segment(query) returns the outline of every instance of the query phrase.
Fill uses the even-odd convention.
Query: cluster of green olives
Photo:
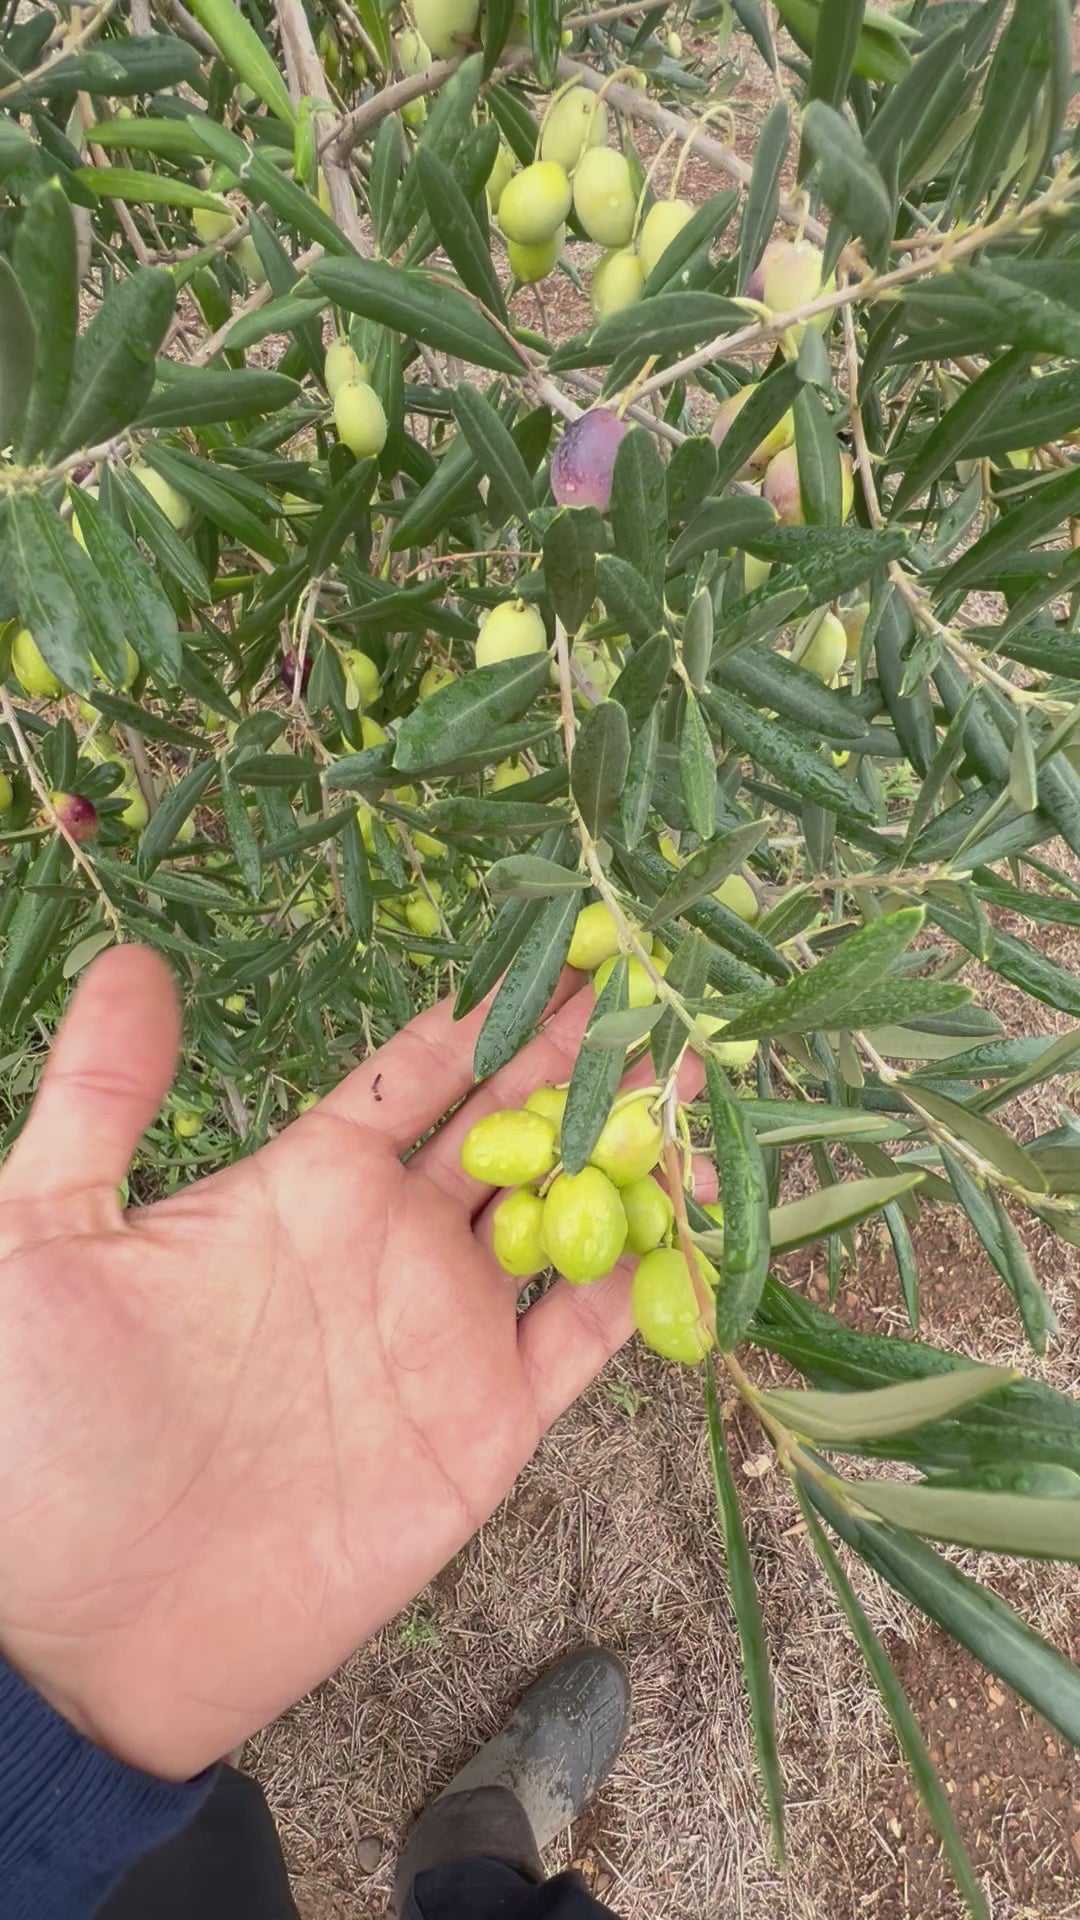
[[[347,338],[335,336],[327,349],[324,365],[324,383],[332,401],[334,421],[339,439],[359,459],[374,457],[382,452],[388,433],[388,423],[382,403],[370,382],[371,368],[361,361]]]
[[[581,909],[576,919],[566,960],[571,967],[591,974],[595,993],[599,997],[609,980],[622,947],[620,931],[609,906],[601,900]],[[652,973],[638,954],[629,955],[627,973],[628,1005],[635,1009],[653,1004],[658,996],[653,972],[664,977],[671,953],[660,940],[652,940],[650,955]],[[727,1023],[721,1016],[706,1012],[698,1015],[697,1030],[702,1041],[709,1041],[711,1054],[727,1071],[743,1071],[752,1062],[757,1050],[757,1041],[718,1042],[715,1038]],[[718,898],[747,921],[756,917],[758,908],[752,888],[741,876],[732,875],[715,891]],[[666,846],[674,852],[669,840]]]
[[[483,1184],[508,1189],[493,1209],[492,1248],[503,1271],[523,1281],[552,1269],[576,1286],[603,1279],[625,1256],[639,1258],[631,1283],[634,1322],[648,1345],[669,1360],[691,1364],[700,1361],[712,1343],[710,1299],[717,1275],[703,1254],[698,1253],[699,1284],[695,1287],[682,1251],[671,1245],[675,1213],[669,1194],[654,1174],[661,1156],[662,1132],[651,1092],[624,1094],[614,1105],[585,1167],[573,1174],[559,1167],[560,1130],[567,1097],[567,1087],[536,1087],[521,1109],[496,1110],[475,1123],[463,1142],[461,1158],[465,1171]],[[710,1217],[723,1221],[719,1207],[712,1207]]]
[[[619,148],[608,145],[609,120],[603,100],[589,87],[571,84],[554,95],[540,127],[534,161],[519,170],[508,148],[498,150],[487,185],[488,202],[506,241],[510,266],[520,284],[534,284],[553,270],[561,254],[571,208],[584,235],[605,250],[593,273],[591,300],[594,317],[600,320],[637,300],[654,265],[694,213],[691,203],[681,198],[658,200],[641,218],[641,198],[629,157]]]

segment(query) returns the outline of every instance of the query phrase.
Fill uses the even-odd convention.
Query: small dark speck
[[[382,1095],[379,1091],[379,1087],[383,1076],[380,1071],[376,1076],[372,1084],[372,1090],[374,1098],[377,1103],[381,1103],[382,1099]]]

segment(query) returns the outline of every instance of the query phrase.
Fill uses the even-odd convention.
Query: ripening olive
[[[804,240],[772,242],[763,259],[762,301],[774,313],[790,312],[802,307],[824,292],[833,293],[836,283],[833,273],[823,285],[821,277],[822,250]],[[826,332],[834,315],[829,311],[813,316],[809,323],[802,322],[792,325],[783,344],[786,352],[790,343],[797,347],[810,323],[817,331]]]
[[[662,1142],[662,1127],[651,1109],[651,1097],[645,1095],[616,1108],[608,1117],[590,1157],[591,1164],[599,1168],[619,1188],[632,1184],[650,1173],[659,1161]]]
[[[610,504],[616,458],[619,447],[628,430],[628,424],[606,407],[596,407],[579,417],[566,428],[551,460],[550,481],[556,503],[561,506],[596,508],[605,513]]]

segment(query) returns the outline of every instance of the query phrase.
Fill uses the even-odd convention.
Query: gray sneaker
[[[630,1724],[630,1687],[625,1667],[614,1654],[586,1645],[555,1663],[529,1688],[504,1727],[475,1754],[419,1818],[399,1859],[394,1894],[399,1908],[413,1879],[420,1873],[453,1860],[475,1855],[507,1861],[534,1883],[544,1878],[540,1854],[559,1832],[583,1812],[613,1768]]]

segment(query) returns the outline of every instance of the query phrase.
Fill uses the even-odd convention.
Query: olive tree
[[[1057,1329],[1024,1243],[1024,1216],[1080,1245],[1080,1123],[1020,1141],[1007,1123],[1020,1094],[1070,1083],[1080,1050],[1078,979],[1040,949],[1040,929],[1080,926],[1080,555],[1078,215],[1068,0],[915,0],[886,16],[856,0],[776,0],[782,29],[758,0],[561,12],[558,0],[412,0],[173,0],[73,8],[0,6],[0,1011],[10,1140],[72,978],[109,942],[146,940],[170,959],[185,993],[190,1051],[157,1181],[252,1150],[437,993],[484,1014],[474,1059],[486,1077],[534,1033],[568,961],[592,974],[596,1004],[569,1082],[469,1137],[465,1163],[506,1186],[495,1241],[509,1271],[589,1282],[630,1249],[639,1327],[668,1359],[700,1365],[727,1567],[775,1848],[783,1856],[783,1791],[762,1622],[718,1405],[722,1385],[762,1427],[881,1695],[971,1914],[988,1911],[920,1732],[834,1543],[850,1549],[1073,1740],[1080,1740],[1080,1675],[940,1544],[1059,1560],[1080,1559],[1080,1407],[1037,1381],[919,1341],[918,1220],[942,1207],[965,1215],[1038,1355]],[[887,1232],[912,1339],[855,1332],[772,1269],[787,1249],[822,1242],[833,1294],[865,1221]],[[568,278],[582,291],[580,329],[550,339],[548,294]],[[712,1142],[721,1202],[700,1208],[689,1183],[693,1147]],[[977,998],[993,975],[1008,985],[1009,1025]],[[779,1356],[808,1384],[773,1388],[759,1355]],[[735,113],[755,131],[750,161],[728,145]]]

